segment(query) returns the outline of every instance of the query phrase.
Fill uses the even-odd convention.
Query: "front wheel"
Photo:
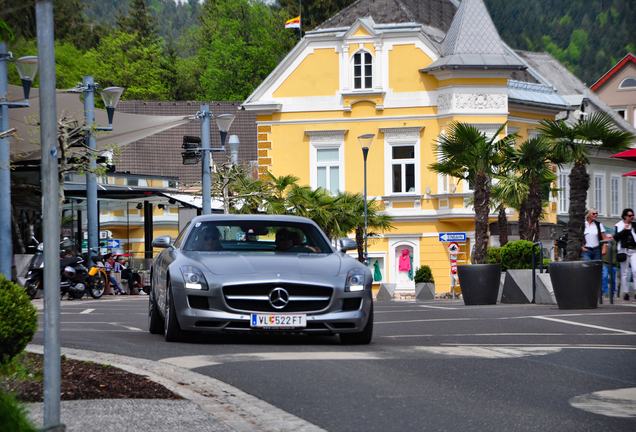
[[[342,333],[338,336],[340,336],[341,343],[349,345],[357,345],[368,344],[372,341],[374,316],[373,307],[373,303],[371,303],[368,320],[364,328],[361,332],[355,333]]]
[[[168,280],[166,288],[166,306],[164,328],[164,337],[167,342],[181,342],[190,339],[191,334],[181,329],[177,320],[175,304],[174,303],[173,292],[170,280]]]
[[[90,282],[88,291],[92,298],[97,299],[101,298],[105,291],[107,284],[106,278],[103,272],[99,271],[96,275],[92,277]]]

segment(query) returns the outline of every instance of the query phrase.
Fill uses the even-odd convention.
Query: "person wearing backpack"
[[[602,255],[606,255],[607,248],[606,244],[601,245],[599,242],[606,239],[604,226],[596,220],[599,212],[595,208],[591,208],[586,211],[585,231],[584,229],[585,242],[582,248],[582,260],[600,260]]]
[[[636,280],[636,233],[634,229],[634,210],[627,208],[622,211],[622,221],[618,222],[615,227],[615,233],[614,237],[618,244],[617,252],[617,259],[620,263],[621,275],[621,282],[620,289],[623,294],[624,300],[629,300],[630,296],[629,281],[629,268],[631,267],[634,280]]]

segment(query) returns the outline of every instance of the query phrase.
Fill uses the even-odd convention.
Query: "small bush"
[[[417,269],[417,270],[414,277],[414,282],[417,283],[434,283],[434,279],[433,277],[431,268],[427,265],[424,265]]]
[[[501,252],[500,254],[501,258],[502,272],[511,269],[532,269],[532,242],[524,240],[519,240],[507,243],[507,244],[501,248]],[[539,263],[540,256],[540,252],[539,248],[536,248],[536,262]]]
[[[38,327],[36,308],[31,304],[29,296],[26,293],[24,288],[17,285],[8,280],[2,275],[0,275],[0,363],[5,364],[22,351],[32,339]]]
[[[8,394],[0,393],[0,425],[2,425],[2,430],[20,432],[37,432],[37,430],[31,423],[27,417],[27,411],[25,407],[15,400],[13,396]]]
[[[494,264],[501,263],[501,247],[488,247],[487,250],[487,263],[490,264]]]

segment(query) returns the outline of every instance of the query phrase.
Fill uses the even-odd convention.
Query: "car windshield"
[[[266,252],[301,253],[333,253],[332,249],[321,233],[314,226],[303,223],[268,221],[205,221],[195,223],[184,244],[183,250],[190,251],[203,251]]]

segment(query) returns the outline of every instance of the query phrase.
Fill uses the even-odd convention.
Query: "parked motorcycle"
[[[104,272],[94,271],[92,276],[87,268],[82,263],[85,261],[79,257],[60,258],[60,291],[62,299],[66,293],[70,300],[82,297],[86,291],[94,298],[98,299],[102,297],[106,288],[107,280]],[[31,260],[26,278],[25,288],[28,295],[33,299],[37,294],[38,289],[42,289],[44,264],[42,251],[44,243],[40,243],[38,252]],[[93,262],[98,263],[102,257],[93,257]]]

